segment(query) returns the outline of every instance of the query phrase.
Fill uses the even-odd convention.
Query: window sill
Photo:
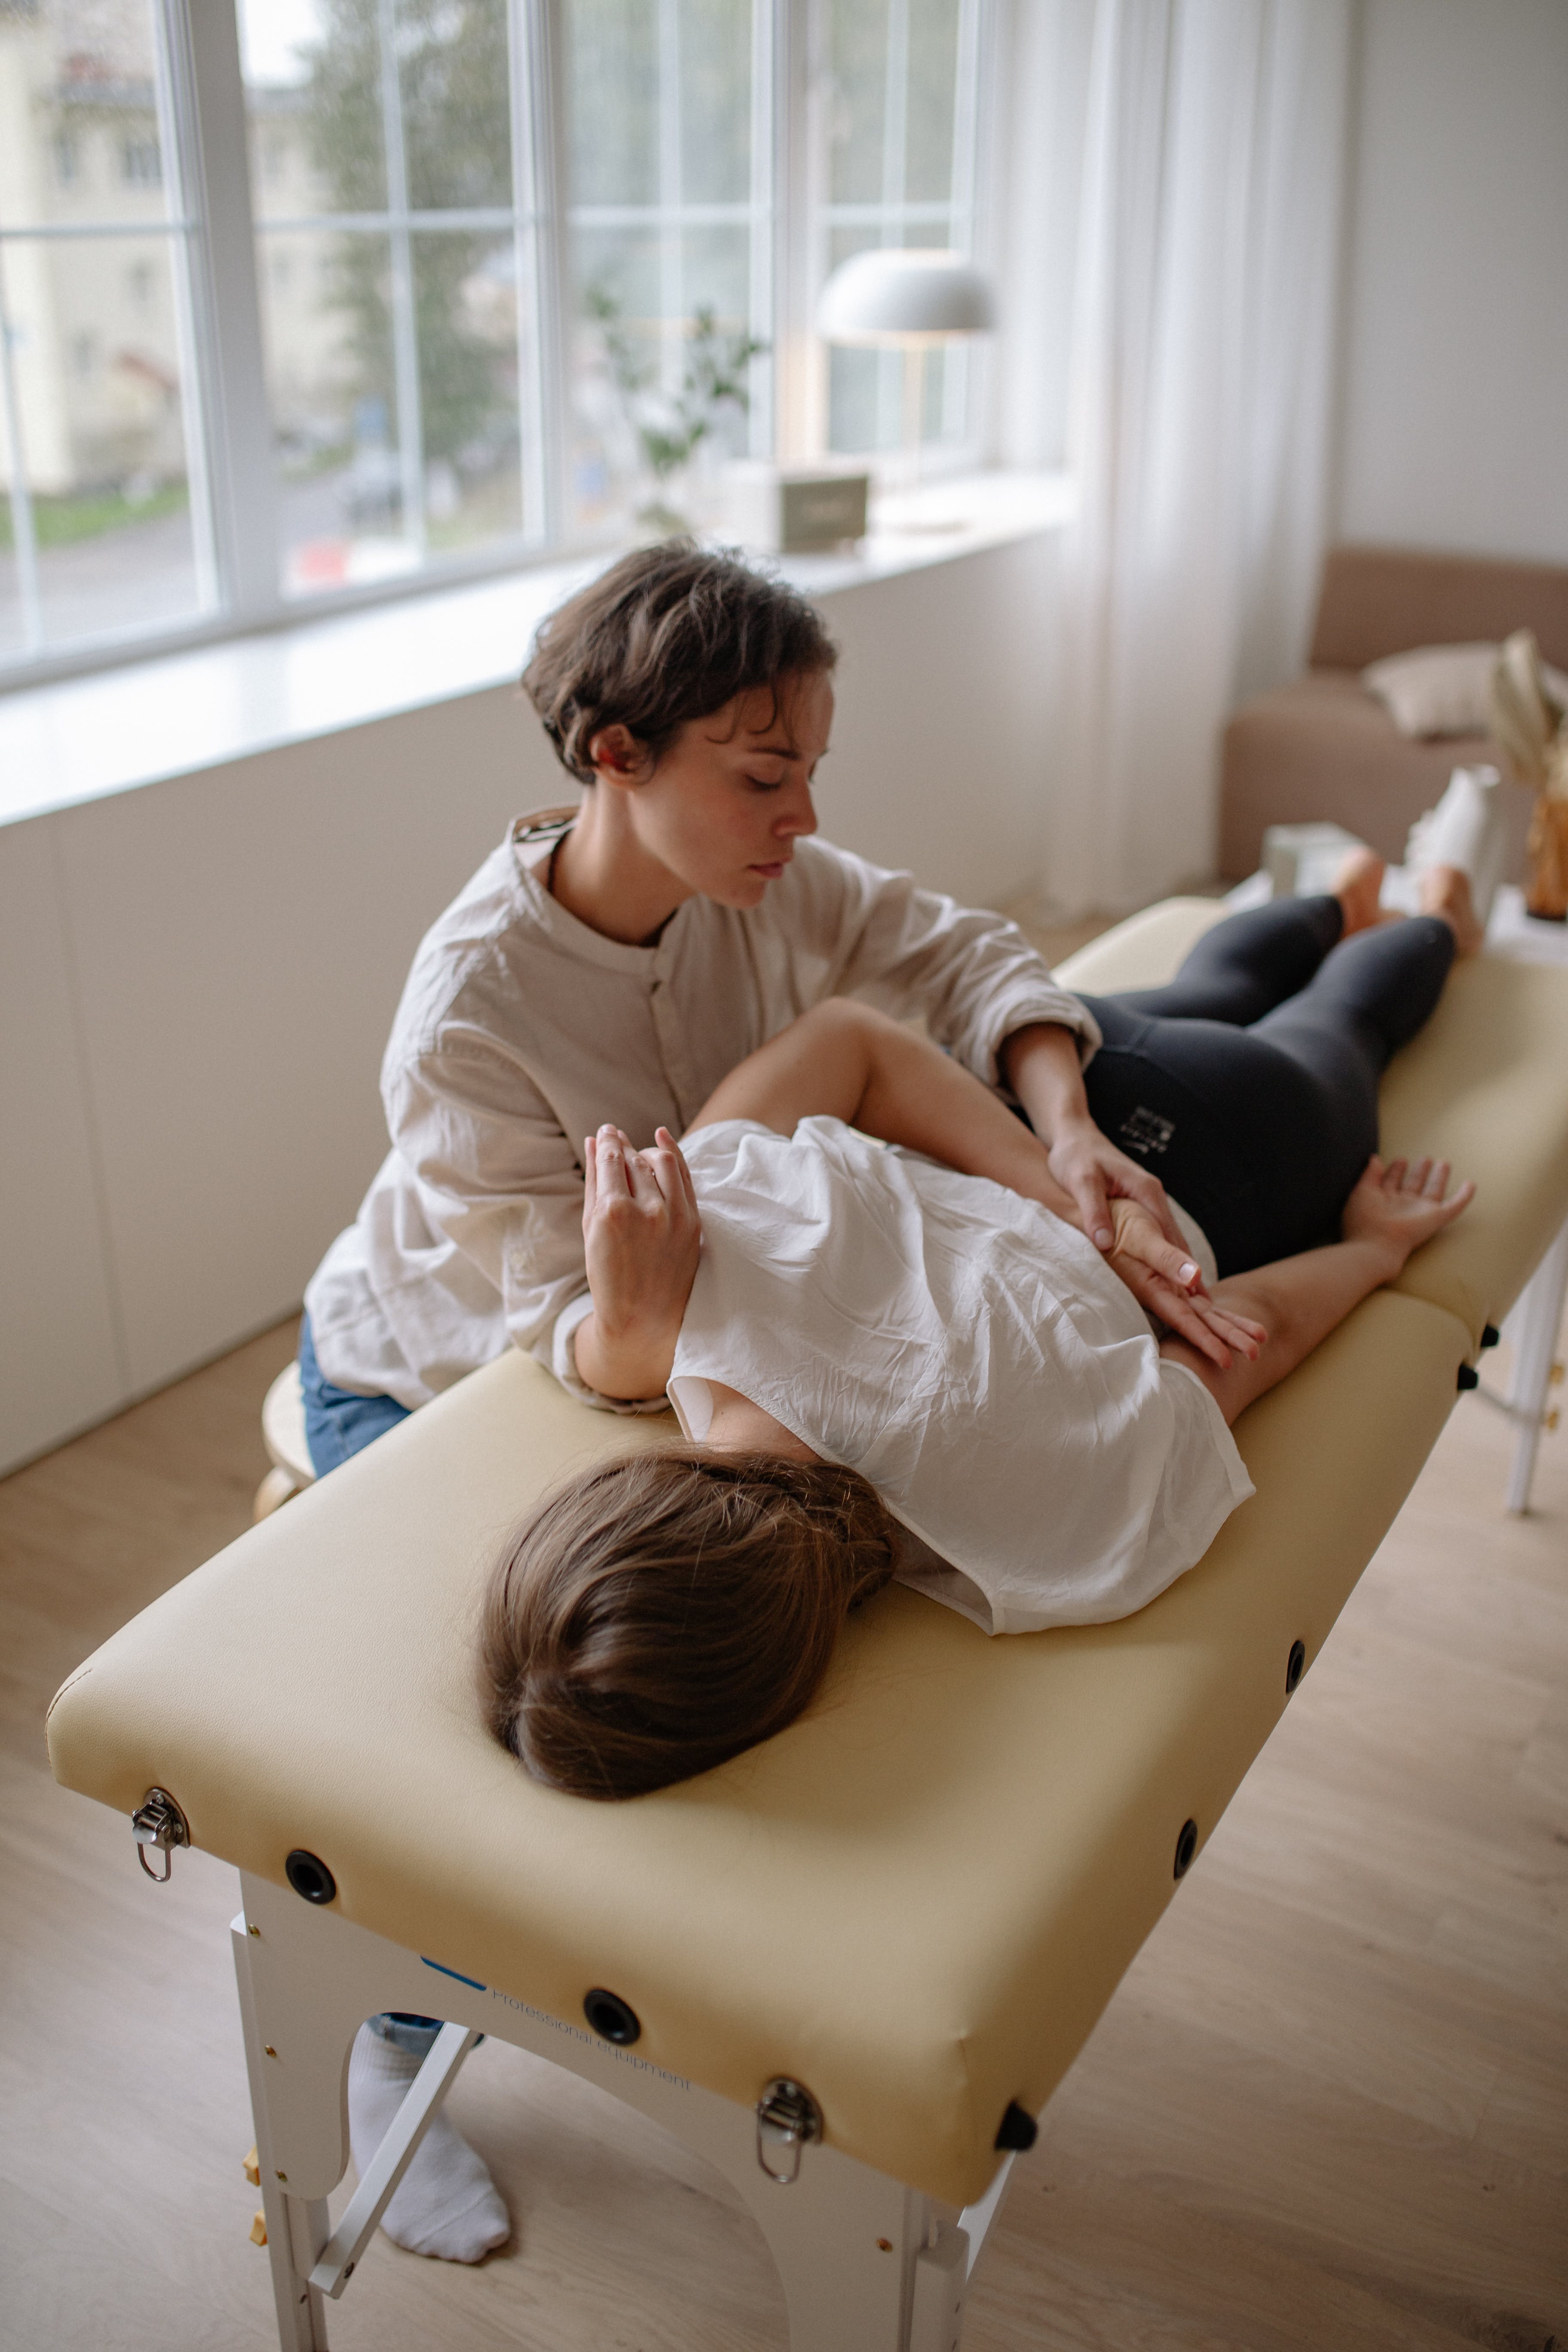
[[[162,657],[85,677],[18,690],[0,698],[0,824],[13,823],[513,682],[535,627],[550,608],[614,558],[603,557],[510,574]],[[872,530],[856,554],[780,558],[781,572],[816,600],[1061,528],[1071,512],[1071,489],[1067,476],[989,473],[884,499]]]

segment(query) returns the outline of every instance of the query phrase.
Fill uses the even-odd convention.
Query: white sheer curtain
[[[1081,501],[1064,551],[1055,740],[1051,750],[1044,894],[1058,909],[1125,908],[1213,869],[1218,735],[1237,696],[1294,671],[1303,656],[1322,542],[1332,416],[1352,0],[1095,0],[1072,324],[1068,454]]]

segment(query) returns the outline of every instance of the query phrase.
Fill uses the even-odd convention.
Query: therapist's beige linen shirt
[[[678,908],[653,947],[625,945],[582,925],[548,893],[548,857],[575,812],[552,810],[521,819],[421,942],[396,1015],[381,1075],[392,1147],[353,1224],[330,1249],[305,1295],[319,1364],[328,1381],[416,1407],[513,1344],[539,1359],[572,1391],[602,1404],[577,1377],[572,1336],[590,1307],[582,1237],[583,1139],[608,1119],[646,1147],[661,1122],[679,1136],[726,1073],[808,1007],[834,994],[856,994],[899,1016],[923,1014],[931,1036],[989,1085],[998,1083],[997,1049],[1008,1034],[1031,1022],[1058,1023],[1077,1034],[1085,1060],[1100,1041],[1093,1020],[1005,918],[969,909],[813,836],[796,840],[791,865],[755,910],[735,911],[697,896]]]

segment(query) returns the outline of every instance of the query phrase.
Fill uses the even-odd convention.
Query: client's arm
[[[987,1087],[952,1057],[906,1028],[863,1005],[836,998],[815,1007],[752,1055],[722,1081],[692,1123],[692,1130],[725,1119],[748,1118],[789,1136],[803,1117],[828,1116],[964,1173],[990,1179],[1043,1205],[1081,1232],[1084,1223],[1076,1200],[1052,1174],[1048,1147]],[[1142,1305],[1223,1367],[1234,1349],[1252,1350],[1259,1338],[1235,1311],[1218,1309],[1203,1293],[1200,1272],[1184,1247],[1170,1244],[1152,1213],[1129,1199],[1113,1202],[1118,1249],[1110,1263]]]
[[[1177,1336],[1162,1342],[1161,1355],[1187,1367],[1209,1388],[1231,1424],[1251,1402],[1282,1380],[1371,1292],[1395,1278],[1415,1249],[1455,1219],[1474,1196],[1475,1185],[1467,1181],[1447,1199],[1449,1163],[1397,1160],[1386,1167],[1374,1156],[1345,1205],[1342,1242],[1267,1265],[1217,1285],[1215,1299],[1236,1314],[1256,1318],[1268,1335],[1254,1360],[1238,1359],[1224,1369]]]
[[[692,1123],[692,1130],[725,1119],[748,1118],[788,1136],[805,1116],[830,1116],[967,1173],[987,1177],[1038,1202],[1081,1230],[1081,1217],[1071,1194],[1051,1175],[1047,1147],[986,1087],[950,1056],[871,1009],[836,998],[816,1007],[749,1057],[723,1080]],[[700,1226],[689,1171],[674,1139],[661,1128],[652,1151],[637,1151],[620,1129],[606,1126],[584,1143],[584,1243],[593,1307],[573,1337],[578,1374],[599,1394],[622,1401],[656,1397],[666,1384],[698,1260]],[[1184,1250],[1168,1244],[1152,1214],[1121,1198],[1113,1204],[1118,1249],[1110,1263],[1142,1304],[1223,1369],[1237,1350],[1254,1352],[1263,1333],[1203,1295],[1199,1270]]]

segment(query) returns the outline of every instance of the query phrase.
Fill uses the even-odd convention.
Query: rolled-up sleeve
[[[1004,1041],[1019,1029],[1037,1023],[1063,1026],[1078,1040],[1080,1063],[1087,1064],[1101,1041],[1099,1028],[1086,1005],[1060,984],[1016,924],[995,911],[964,908],[943,895],[922,887],[908,874],[890,872],[826,844],[809,843],[799,848],[814,927],[830,946],[836,992],[860,996],[894,1015],[921,1014],[931,1037],[991,1087],[1003,1083],[997,1055]]]

